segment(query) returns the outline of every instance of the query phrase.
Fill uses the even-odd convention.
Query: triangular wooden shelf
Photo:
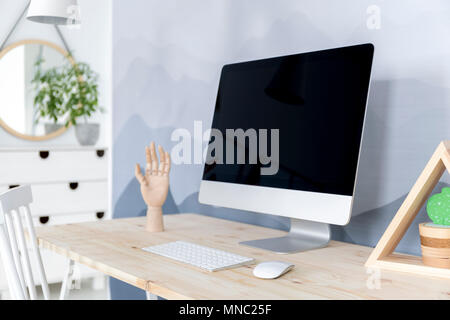
[[[411,273],[423,275],[434,276],[450,279],[450,269],[431,267],[423,264],[421,257],[393,253],[398,244],[403,237],[405,233],[439,181],[446,169],[450,174],[450,140],[441,142],[414,185],[396,214],[366,262],[366,267],[370,267]]]

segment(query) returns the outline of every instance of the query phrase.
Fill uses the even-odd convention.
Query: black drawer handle
[[[21,185],[9,185],[9,189],[11,189],[19,187]]]
[[[104,156],[105,152],[104,150],[96,150],[96,153],[99,158],[102,158]]]
[[[41,216],[43,217],[39,217],[39,222],[42,224],[47,224],[49,222],[50,218],[51,217],[45,216]]]
[[[77,189],[79,185],[78,182],[71,182],[70,181],[69,186],[71,190],[75,190]]]
[[[48,151],[39,151],[39,155],[41,159],[47,159],[49,156],[50,152]]]
[[[98,212],[97,211],[96,216],[98,219],[102,219],[104,216],[104,212]]]

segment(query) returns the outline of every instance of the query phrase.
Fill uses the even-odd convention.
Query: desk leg
[[[61,289],[60,294],[59,300],[65,300],[72,284],[72,279],[74,271],[74,261],[70,259],[69,259],[67,268],[63,281]]]
[[[149,300],[158,300],[158,296],[151,293],[147,291],[146,292],[146,299]]]

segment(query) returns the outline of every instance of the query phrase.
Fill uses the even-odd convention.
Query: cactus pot
[[[440,225],[432,223],[423,223],[419,225],[419,230],[421,243],[422,255],[423,264],[434,267],[450,269],[450,226]]]

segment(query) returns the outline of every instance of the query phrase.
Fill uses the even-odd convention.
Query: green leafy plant
[[[427,207],[426,207],[428,215],[432,221],[436,224],[450,226],[450,187],[444,187],[441,192],[430,197],[427,203]]]
[[[36,94],[34,100],[34,106],[36,110],[37,116],[36,122],[38,122],[40,118],[48,117],[56,123],[58,119],[64,115],[64,94],[62,86],[63,73],[57,68],[52,68],[44,72],[41,70],[41,66],[44,61],[43,59],[38,59],[35,64],[35,73],[32,81]]]
[[[34,104],[37,114],[37,122],[41,118],[48,117],[56,123],[59,119],[65,117],[65,126],[71,124],[76,125],[79,118],[83,118],[85,122],[95,112],[104,110],[98,105],[98,74],[93,71],[87,63],[78,63],[74,64],[67,62],[63,66],[51,68],[43,72],[41,67],[44,60],[40,59],[35,64],[36,70],[32,81],[36,94],[34,100]]]

